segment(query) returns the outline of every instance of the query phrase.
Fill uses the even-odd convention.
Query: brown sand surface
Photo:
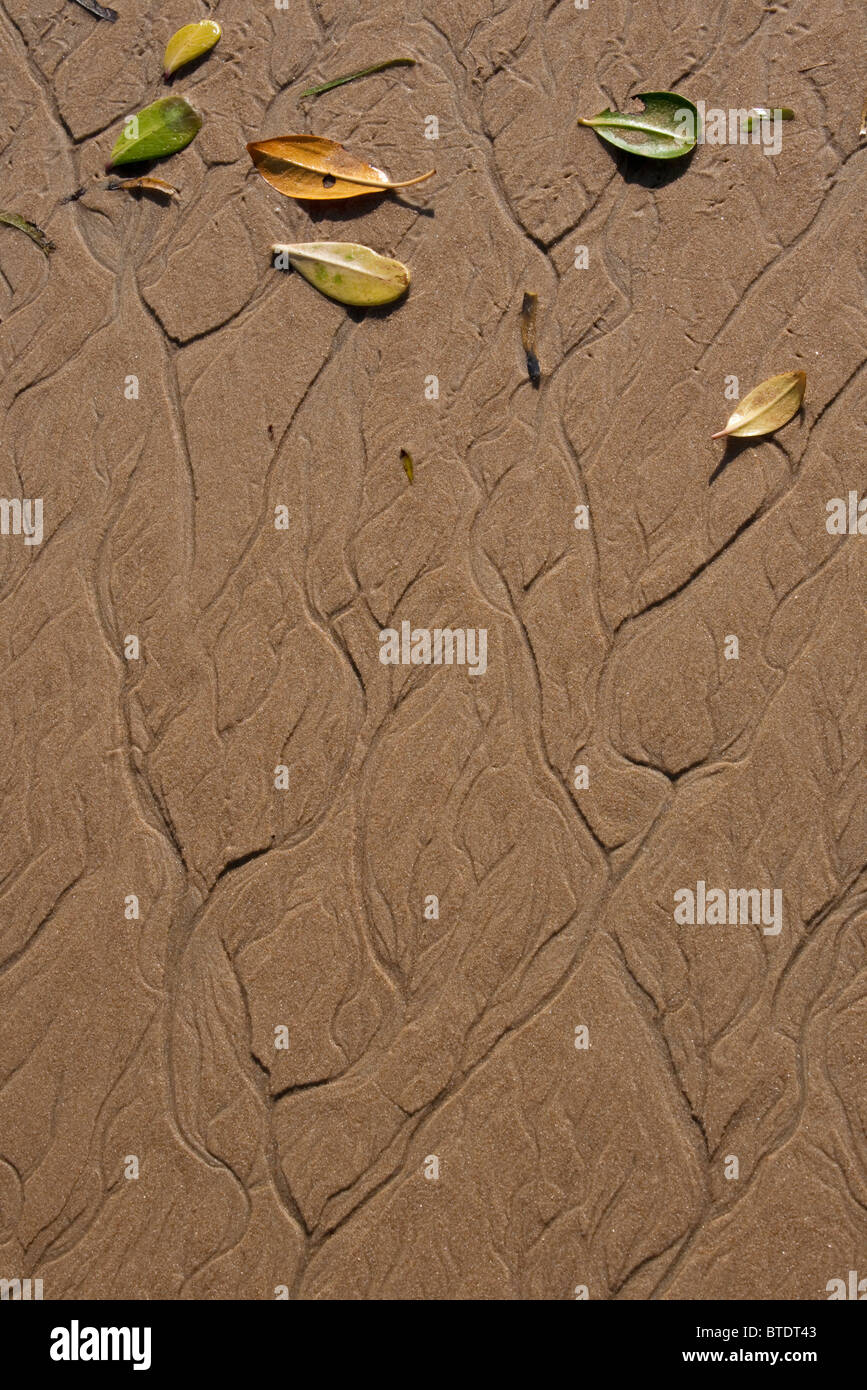
[[[865,535],[827,531],[827,501],[867,491],[864,406],[865,28],[860,0],[589,0],[436,0],[214,4],[224,35],[211,56],[173,81],[205,117],[196,140],[154,171],[181,190],[170,205],[99,186],[123,119],[161,95],[165,40],[204,5],[117,0],[113,25],[64,0],[2,0],[2,205],[43,225],[57,246],[49,260],[19,231],[0,226],[3,497],[44,500],[44,538],[0,535],[3,886],[0,896],[0,1275],[42,1277],[46,1298],[388,1299],[721,1298],[825,1299],[828,1280],[867,1270],[867,888],[864,763]],[[620,156],[576,121],[646,90],[669,89],[722,110],[779,101],[796,111],[775,157],[757,145],[700,145],[685,168]],[[252,170],[245,142],[304,129],[333,137],[399,180],[436,166],[436,177],[399,195],[320,207],[283,198]],[[358,240],[411,266],[411,293],[390,311],[352,312],[269,263],[272,242]],[[768,375],[799,368],[809,377],[803,411],[777,434],[736,447],[710,441],[742,396]],[[381,630],[486,631],[486,666],[382,663]],[[779,892],[780,924],[676,921],[676,892]],[[419,61],[302,102],[303,87],[402,53]],[[518,315],[525,290],[537,292],[541,386],[528,382]]]

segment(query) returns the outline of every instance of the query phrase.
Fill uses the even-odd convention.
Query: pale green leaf
[[[329,297],[345,304],[366,307],[383,305],[398,299],[410,285],[410,271],[401,262],[384,257],[364,245],[338,242],[312,242],[303,244],[279,244],[271,247],[280,269],[290,264],[314,286]]]

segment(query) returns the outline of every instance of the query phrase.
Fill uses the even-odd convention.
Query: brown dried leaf
[[[435,170],[405,181],[391,181],[383,171],[353,156],[339,144],[324,137],[301,134],[248,143],[247,149],[259,173],[274,187],[286,196],[314,200],[346,198],[406,187],[428,179]]]
[[[521,323],[522,343],[526,358],[528,373],[530,380],[534,386],[539,386],[541,374],[540,366],[536,352],[536,315],[538,295],[534,292],[524,292],[521,313]]]
[[[179,196],[179,190],[165,181],[150,175],[146,175],[134,178],[122,179],[110,178],[105,185],[108,190],[126,190],[134,193],[139,192],[154,193],[166,197],[173,198]]]

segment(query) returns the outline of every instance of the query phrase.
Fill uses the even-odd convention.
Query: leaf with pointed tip
[[[282,261],[288,262],[305,278],[326,296],[348,305],[369,307],[387,304],[399,298],[410,285],[409,269],[399,261],[384,257],[364,245],[338,242],[311,242],[303,244],[278,244],[271,247],[278,264]]]
[[[206,20],[184,26],[171,37],[166,47],[164,58],[164,76],[166,80],[181,67],[197,59],[214,47],[221,36],[221,29],[219,24],[212,20]]]
[[[410,186],[431,177],[435,170],[402,182],[391,181],[383,171],[353,156],[338,143],[324,137],[301,134],[248,143],[247,149],[259,173],[274,187],[286,196],[312,200],[344,198],[387,191]]]
[[[17,214],[5,211],[0,211],[0,223],[15,227],[26,233],[43,252],[48,257],[51,251],[55,249],[55,245],[41,228]]]
[[[578,123],[592,127],[600,137],[616,147],[644,157],[659,159],[674,159],[689,153],[694,147],[699,134],[699,115],[694,103],[670,91],[639,93],[634,99],[641,102],[644,109],[640,112],[613,112],[608,108],[595,117],[580,119]]]
[[[117,165],[165,157],[184,149],[192,140],[202,126],[202,116],[181,96],[169,96],[157,100],[133,117],[128,118],[114,146],[106,171]]]
[[[776,375],[766,380],[747,394],[729,419],[724,429],[713,435],[714,439],[728,436],[743,437],[759,436],[773,432],[788,422],[798,411],[804,396],[806,385],[806,372],[796,371]]]
[[[414,474],[414,466],[412,457],[406,449],[400,449],[400,457],[402,465],[410,483],[413,484]]]
[[[307,89],[300,94],[303,99],[321,94],[339,86],[370,75],[377,74],[394,66],[404,66],[415,65],[415,58],[396,57],[364,69],[340,76],[318,86]]]
[[[787,121],[794,119],[794,111],[786,107],[777,107],[757,106],[749,109],[745,127],[747,132],[751,132],[755,123],[770,122],[778,119]]]

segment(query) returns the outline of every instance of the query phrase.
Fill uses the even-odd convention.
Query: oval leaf
[[[336,242],[313,242],[304,244],[278,244],[271,248],[281,269],[288,263],[321,292],[344,304],[367,307],[387,304],[399,298],[410,285],[409,269],[399,261],[387,258],[360,244]]]
[[[806,372],[797,371],[774,375],[749,392],[729,419],[724,429],[713,435],[714,439],[726,436],[749,437],[771,433],[789,421],[799,409],[804,396],[806,384]]]
[[[169,96],[156,101],[126,121],[124,128],[114,146],[107,170],[117,165],[163,157],[173,154],[186,147],[201,128],[203,117],[180,96]]]
[[[164,57],[164,76],[166,80],[182,66],[195,60],[213,48],[221,36],[221,28],[213,19],[185,25],[173,35],[167,44]]]
[[[402,182],[391,181],[385,173],[350,154],[339,144],[327,138],[302,134],[249,143],[247,149],[259,173],[277,190],[289,197],[319,200],[345,198],[406,187],[429,178],[435,170]]]
[[[644,109],[638,113],[617,113],[608,109],[594,117],[579,120],[579,124],[590,126],[608,143],[632,153],[655,159],[673,159],[688,153],[694,148],[699,132],[699,115],[696,107],[685,98],[674,93],[662,91],[638,94],[635,99],[641,102]]]

